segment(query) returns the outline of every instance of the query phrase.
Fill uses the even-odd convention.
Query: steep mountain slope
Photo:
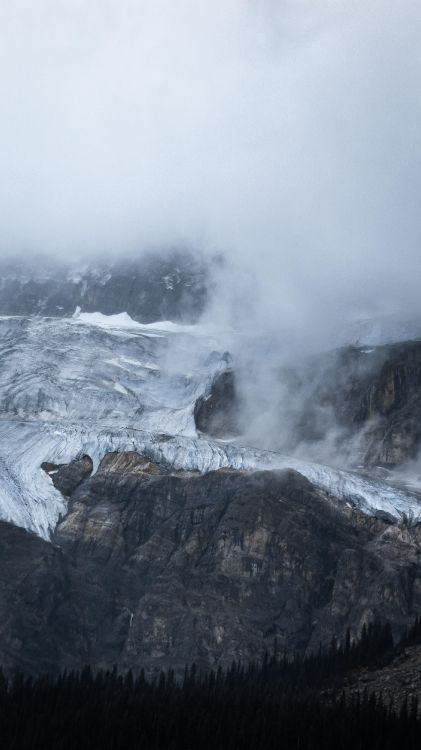
[[[29,671],[55,671],[88,663],[98,666],[143,667],[152,672],[166,665],[182,671],[186,662],[194,661],[203,668],[261,656],[276,643],[291,652],[315,649],[349,627],[357,634],[362,624],[379,616],[390,620],[396,633],[401,633],[414,613],[421,613],[420,535],[418,527],[404,529],[334,502],[296,472],[249,472],[226,470],[200,475],[172,471],[134,453],[106,455],[97,472],[82,482],[70,496],[70,511],[57,527],[52,544],[5,523],[0,526],[0,614],[3,625],[0,641],[0,661],[10,670],[15,664]]]
[[[421,503],[417,494],[380,480],[373,471],[356,471],[343,449],[364,437],[365,445],[387,445],[382,431],[392,424],[405,431],[413,418],[413,451],[418,443],[419,342],[368,350],[356,347],[340,350],[289,371],[291,397],[280,417],[289,426],[285,453],[251,446],[246,430],[247,406],[229,349],[235,333],[200,323],[166,321],[140,322],[119,307],[121,298],[111,293],[109,307],[89,311],[90,300],[97,305],[97,281],[83,292],[85,307],[73,312],[74,296],[62,314],[39,315],[41,308],[52,310],[50,296],[32,315],[0,317],[0,520],[0,660],[10,672],[16,665],[33,672],[54,671],[90,663],[96,666],[146,667],[150,673],[162,666],[182,667],[193,659],[203,667],[260,657],[275,641],[290,652],[312,650],[351,627],[354,633],[376,616],[389,620],[398,634],[421,609],[420,529]],[[322,462],[295,448],[319,443],[330,426],[327,414],[340,426],[337,453]],[[24,291],[26,302],[33,313],[39,287],[32,301]],[[142,296],[135,280],[136,300]]]

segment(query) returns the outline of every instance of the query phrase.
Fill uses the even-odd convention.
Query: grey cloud
[[[31,2],[18,0],[0,6],[0,129],[0,252],[47,252],[62,256],[110,252],[115,254],[169,244],[184,244],[223,252],[228,259],[213,312],[238,326],[243,319],[255,332],[272,327],[280,333],[313,338],[350,318],[418,307],[420,266],[421,110],[421,9],[418,2],[321,0],[273,1],[132,0]]]

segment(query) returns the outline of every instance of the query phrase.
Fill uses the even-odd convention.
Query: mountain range
[[[421,436],[421,342],[416,339],[366,344],[354,341],[296,362],[279,362],[274,385],[270,446],[256,443],[248,429],[246,376],[230,347],[231,331],[213,326],[203,313],[212,290],[209,270],[178,252],[163,260],[129,263],[106,268],[40,272],[3,266],[1,274],[0,362],[0,608],[1,612],[0,661],[7,672],[56,673],[89,663],[94,668],[146,669],[149,675],[170,667],[181,673],[186,663],[194,661],[203,669],[261,658],[274,642],[288,654],[309,654],[349,631],[356,639],[364,625],[377,620],[389,622],[396,637],[401,637],[421,609],[421,507],[416,468]]]

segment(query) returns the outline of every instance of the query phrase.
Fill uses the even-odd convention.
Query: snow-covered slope
[[[227,367],[225,359],[216,349],[217,343],[212,336],[202,336],[194,331],[185,332],[185,326],[142,325],[123,315],[104,316],[99,314],[85,314],[70,319],[42,318],[0,318],[0,395],[1,415],[24,420],[78,422],[119,428],[128,426],[148,430],[194,434],[194,423],[191,406],[206,384],[219,369]]]
[[[199,327],[178,325],[168,322],[144,325],[131,320],[127,314],[109,316],[78,313],[72,318],[38,318],[0,317],[0,517],[32,530],[47,539],[67,504],[40,466],[43,461],[66,463],[82,453],[88,453],[97,465],[106,452],[114,450],[135,450],[148,453],[152,459],[167,462],[177,469],[206,471],[223,467],[246,469],[295,468],[328,493],[342,501],[356,504],[368,513],[381,509],[397,518],[403,514],[421,517],[421,507],[415,497],[381,483],[344,472],[231,443],[203,439],[196,435],[193,416],[194,403],[206,390],[215,374],[228,366],[229,358],[224,351],[224,333]]]

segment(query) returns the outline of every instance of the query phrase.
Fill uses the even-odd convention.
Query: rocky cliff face
[[[340,351],[332,363],[332,369],[327,388],[319,388],[319,397],[332,405],[334,413],[340,423],[352,433],[360,433],[363,460],[366,465],[396,466],[417,455],[421,437],[421,341],[417,340],[369,349],[355,348]]]
[[[421,436],[421,342],[417,341],[391,347],[379,372],[373,378],[366,392],[362,405],[362,417],[366,423],[371,423],[367,438],[366,462],[393,465],[400,464],[409,458],[415,458],[419,448]]]
[[[279,372],[279,383],[286,392],[279,413],[279,434],[284,440],[276,446],[277,435],[273,434],[274,446],[290,454],[303,446],[310,447],[311,454],[317,456],[312,446],[326,442],[331,434],[335,434],[334,442],[328,442],[329,452],[336,451],[352,463],[363,464],[367,467],[376,466],[395,467],[417,456],[421,440],[421,341],[418,340],[370,348],[347,347],[316,358],[295,369],[291,367]],[[236,387],[235,373],[229,372],[215,380],[210,393],[205,401],[198,402],[196,409],[196,424],[200,430],[212,435],[217,424],[219,437],[240,432],[240,410],[241,394]]]
[[[181,671],[186,663],[194,661],[203,668],[260,657],[276,643],[289,651],[315,649],[350,626],[354,632],[377,616],[388,619],[399,634],[416,612],[421,614],[421,533],[418,525],[403,527],[338,504],[294,471],[250,472],[222,470],[205,474],[174,472],[135,453],[113,453],[104,457],[97,472],[84,479],[70,495],[70,510],[58,525],[52,544],[8,524],[0,523],[0,662],[9,670],[18,665],[32,672],[56,671],[89,663],[97,667],[146,668],[150,673],[166,665]]]

